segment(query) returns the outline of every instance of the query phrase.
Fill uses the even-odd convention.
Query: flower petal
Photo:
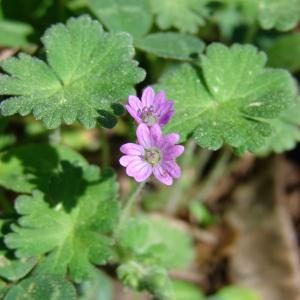
[[[160,105],[159,110],[157,112],[161,117],[165,115],[167,112],[175,110],[174,109],[174,102],[170,100],[168,101],[166,101]]]
[[[156,178],[162,183],[169,186],[172,185],[173,181],[173,178],[165,171],[159,163],[158,165],[153,168],[153,173]]]
[[[140,156],[132,155],[126,155],[122,156],[119,160],[120,164],[125,167],[127,167],[129,163],[130,163],[135,160],[140,160],[140,161],[142,160]]]
[[[181,170],[179,166],[174,160],[169,160],[171,161],[163,161],[162,167],[173,177],[175,178],[179,178],[181,175]]]
[[[135,160],[131,162],[130,162],[126,168],[126,172],[128,176],[130,176],[134,177],[139,176],[140,173],[143,168],[148,165],[145,161],[139,160]]]
[[[159,124],[162,125],[166,125],[174,114],[175,114],[175,110],[171,110],[162,115],[159,119]]]
[[[135,119],[137,123],[141,123],[142,121],[139,116],[138,112],[131,106],[127,104],[125,106],[129,114]]]
[[[169,147],[165,149],[164,149],[163,153],[164,155],[164,159],[168,160],[176,158],[180,156],[184,151],[184,146],[180,145],[176,145]]]
[[[171,133],[171,134],[166,135],[164,140],[169,143],[173,145],[174,145],[179,142],[180,138],[179,134],[175,133]]]
[[[134,179],[138,182],[142,182],[148,179],[152,173],[152,168],[149,164],[145,164],[139,171],[137,175],[133,177],[135,178]]]
[[[148,87],[143,91],[142,98],[142,105],[147,107],[151,107],[149,106],[153,105],[154,97],[155,96],[154,91],[152,87]]]
[[[159,147],[161,143],[162,137],[162,132],[160,126],[156,124],[155,124],[150,128],[151,144],[153,146]]]
[[[154,100],[153,102],[155,107],[155,111],[157,111],[159,109],[160,105],[164,103],[166,100],[166,96],[164,91],[161,91],[159,92],[155,95]]]
[[[130,155],[144,155],[144,148],[140,145],[133,143],[125,143],[127,144],[123,144],[120,148],[120,150],[123,154]]]
[[[129,96],[128,100],[128,104],[137,112],[139,109],[142,110],[142,103],[138,97],[134,96],[130,95],[132,96]]]
[[[152,146],[151,142],[151,138],[150,131],[147,125],[143,124],[140,124],[137,129],[136,133],[139,144],[144,147],[150,147]]]

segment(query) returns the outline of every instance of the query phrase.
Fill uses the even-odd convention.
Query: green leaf
[[[148,0],[126,0],[128,1],[120,0],[91,0],[90,5],[91,9],[95,14],[104,24],[107,28],[113,31],[119,31],[126,32],[130,33],[133,37],[140,37],[146,34],[150,30],[152,23],[152,13],[151,13]]]
[[[97,269],[91,279],[80,284],[79,289],[80,293],[79,300],[112,300],[113,298],[113,291],[112,282],[110,278],[105,274]]]
[[[288,0],[290,1],[282,0],[256,0],[258,8],[258,17],[262,28],[266,29],[270,29],[275,28],[281,31],[286,31],[291,29],[295,27],[300,19],[300,0]]]
[[[153,12],[156,16],[156,22],[159,28],[165,30],[174,27],[181,32],[186,33],[196,33],[199,26],[203,26],[205,23],[204,17],[208,14],[205,7],[207,1],[203,0],[150,0],[151,6]]]
[[[4,299],[4,297],[8,289],[8,287],[6,283],[4,281],[0,280],[0,299]]]
[[[16,257],[34,257],[47,254],[38,266],[37,272],[41,273],[65,275],[68,269],[75,280],[82,280],[94,272],[93,264],[102,264],[112,257],[111,240],[108,235],[113,229],[117,219],[119,210],[118,202],[115,200],[117,192],[117,186],[114,174],[110,170],[100,175],[98,167],[93,166],[83,169],[63,161],[61,173],[52,177],[50,182],[48,198],[39,191],[34,191],[32,196],[25,195],[17,198],[16,203],[16,210],[21,216],[17,225],[12,226],[12,232],[5,236],[5,243],[11,249],[16,249]]]
[[[33,33],[33,29],[29,24],[14,21],[6,20],[1,20],[0,23],[0,44],[3,48],[3,46],[8,47],[21,47],[25,46],[29,44],[28,40],[28,36]]]
[[[165,219],[141,215],[128,221],[121,229],[118,233],[118,247],[120,255],[119,259],[122,263],[117,270],[118,276],[124,285],[138,291],[146,290],[160,299],[173,299],[173,288],[170,280],[168,276],[168,270],[182,268],[188,266],[194,257],[191,236],[179,226]]]
[[[221,44],[215,43],[207,47],[206,54],[201,57],[201,69],[197,69],[185,63],[178,69],[166,75],[161,81],[157,88],[165,90],[168,97],[175,101],[176,114],[166,128],[166,132],[179,132],[183,141],[191,134],[198,144],[205,148],[217,150],[225,143],[237,148],[242,146],[244,151],[254,151],[263,145],[266,137],[271,136],[272,128],[267,120],[277,118],[280,113],[292,105],[296,97],[296,85],[289,73],[283,70],[265,69],[266,58],[265,54],[257,51],[254,46],[236,44],[229,48]]]
[[[234,286],[229,286],[222,289],[215,295],[211,298],[208,299],[215,300],[262,300],[255,292],[247,288],[238,287]]]
[[[213,13],[212,21],[218,26],[221,33],[223,37],[224,37],[228,40],[233,40],[234,38],[235,29],[236,29],[242,25],[247,25],[251,27],[253,26],[257,18],[257,8],[256,4],[254,0],[246,1],[248,0],[219,0],[223,4],[218,9],[214,10],[214,15]]]
[[[127,223],[120,233],[120,244],[128,257],[134,257],[135,260],[140,261],[145,264],[156,264],[170,270],[182,268],[186,267],[190,264],[194,257],[194,253],[192,245],[192,240],[191,236],[176,224],[171,222],[167,219],[148,217],[143,215]]]
[[[171,300],[184,300],[182,299],[189,300],[206,300],[206,298],[199,288],[193,284],[189,282],[178,280],[172,282],[172,283],[174,290],[174,298]]]
[[[256,151],[256,154],[265,155],[269,154],[273,152],[277,153],[281,153],[286,151],[291,150],[296,147],[297,144],[300,140],[300,99],[298,99],[296,105],[292,107],[288,110],[283,112],[279,118],[275,120],[270,121],[272,125],[273,129],[273,133],[266,141],[265,145]]]
[[[19,283],[11,288],[5,296],[4,300],[54,300],[76,300],[76,292],[74,286],[69,282],[59,277],[48,275],[40,275],[38,276],[34,276],[24,280]]]
[[[268,65],[272,67],[276,67],[288,69],[292,72],[296,72],[300,70],[300,33],[294,33],[292,34],[284,35],[278,38],[272,46],[266,50],[268,57]],[[291,54],[291,49],[293,50]]]
[[[126,286],[137,291],[142,291],[146,290],[157,298],[162,300],[166,300],[173,299],[174,294],[171,282],[168,276],[166,271],[163,267],[155,265],[144,265],[134,261],[129,261],[118,266],[117,273],[119,278],[125,286]]]
[[[87,167],[87,162],[81,155],[67,147],[61,146],[54,146],[39,144],[22,146],[6,152],[0,153],[0,185],[8,189],[16,192],[29,193],[36,189],[46,192],[48,188],[48,181],[51,176],[61,170],[60,161],[64,160],[72,162],[76,162],[83,167]]]
[[[111,119],[112,104],[135,93],[133,85],[144,79],[144,71],[137,67],[137,62],[132,59],[134,52],[130,36],[125,33],[105,33],[99,22],[91,20],[87,15],[77,18],[70,18],[65,25],[59,24],[49,27],[42,39],[46,51],[48,64],[41,60],[22,53],[16,58],[9,58],[1,63],[3,70],[9,74],[0,76],[0,94],[13,96],[1,102],[1,111],[3,115],[10,115],[18,113],[24,116],[32,112],[36,119],[42,119],[48,128],[56,128],[62,123],[70,124],[78,120],[87,128],[95,127],[98,118],[106,118],[107,113]],[[109,121],[109,125],[114,124]]]
[[[35,258],[23,258],[19,260],[14,259],[10,259],[3,254],[0,257],[0,277],[4,278],[10,281],[16,281],[22,278],[32,270],[36,263],[37,262]]]
[[[225,10],[221,11],[221,17],[226,17],[226,13],[228,18],[231,14],[233,18],[231,21],[227,19],[227,24],[231,26],[246,25],[255,26],[255,23],[258,21],[261,27],[268,30],[274,28],[280,31],[288,31],[296,26],[300,18],[300,0],[288,0],[290,1],[282,0],[220,0],[221,3],[225,4]],[[225,24],[224,20],[220,20],[219,25]]]
[[[135,43],[136,47],[160,57],[181,60],[191,60],[196,56],[203,52],[205,44],[199,39],[193,36],[174,32],[167,32],[165,33],[161,32],[157,33],[150,34],[142,38],[138,39]]]

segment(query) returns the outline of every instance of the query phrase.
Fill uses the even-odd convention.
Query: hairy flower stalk
[[[179,135],[175,133],[164,135],[162,134],[160,126],[156,124],[150,127],[144,124],[140,124],[136,130],[138,144],[128,143],[121,146],[120,150],[125,155],[120,158],[120,164],[125,167],[127,175],[133,177],[138,182],[142,182],[148,179],[153,174],[155,178],[165,185],[172,185],[173,181],[173,178],[179,178],[181,173],[180,168],[176,162],[176,158],[180,156],[184,151],[184,147],[181,145],[176,145],[179,140]]]
[[[145,124],[148,126],[152,126],[155,124],[162,126],[166,125],[175,112],[173,106],[173,101],[167,100],[164,91],[161,91],[155,95],[154,91],[151,87],[147,87],[143,92],[141,100],[135,96],[129,96],[128,104],[126,104],[126,108],[130,115],[135,119],[138,124]]]

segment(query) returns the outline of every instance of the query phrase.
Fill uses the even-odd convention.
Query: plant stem
[[[107,142],[107,138],[104,130],[100,125],[99,129],[100,135],[101,156],[101,164],[103,168],[108,167],[110,163],[110,154],[109,143]]]
[[[120,226],[125,223],[128,218],[130,217],[132,209],[141,191],[145,185],[146,183],[146,181],[143,182],[139,184],[137,184],[133,190],[130,195],[125,202],[119,221],[119,226]]]
[[[192,139],[187,142],[187,143],[184,156],[182,160],[182,162],[181,166],[183,171],[182,172],[181,178],[175,183],[168,200],[166,205],[166,209],[167,214],[174,214],[177,210],[179,202],[186,188],[186,170],[189,166],[191,160],[195,151],[196,143]]]
[[[61,143],[61,129],[62,128],[58,127],[49,134],[49,143],[52,144],[56,145]]]
[[[190,140],[187,145],[184,158],[182,162],[182,175],[180,179],[175,183],[173,190],[170,196],[167,204],[166,209],[167,214],[174,215],[180,207],[182,207],[186,203],[184,195],[189,188],[195,183],[196,176],[192,176],[194,179],[191,180],[191,175],[188,168],[192,168],[191,164],[193,161],[193,166],[197,173],[197,176],[202,176],[203,171],[210,158],[211,158],[212,152],[207,150],[202,150],[198,156],[198,158],[196,161],[192,160],[196,147],[196,143],[192,140]]]
[[[226,168],[227,168],[229,159],[231,158],[231,154],[230,150],[225,148],[221,153],[217,159],[212,169],[206,178],[199,193],[195,196],[193,200],[196,201],[203,201],[208,196],[211,191],[216,185],[220,179],[223,175]]]

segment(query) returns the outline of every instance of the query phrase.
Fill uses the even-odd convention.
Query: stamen
[[[147,162],[153,166],[157,165],[160,162],[161,158],[161,154],[159,149],[157,148],[147,148],[149,149],[145,149],[145,154],[144,158]]]
[[[154,111],[154,106],[152,105],[149,107],[143,107],[142,111],[140,110],[138,110],[138,114],[139,116],[146,125],[150,126],[154,125],[157,121],[158,117],[156,115]]]

